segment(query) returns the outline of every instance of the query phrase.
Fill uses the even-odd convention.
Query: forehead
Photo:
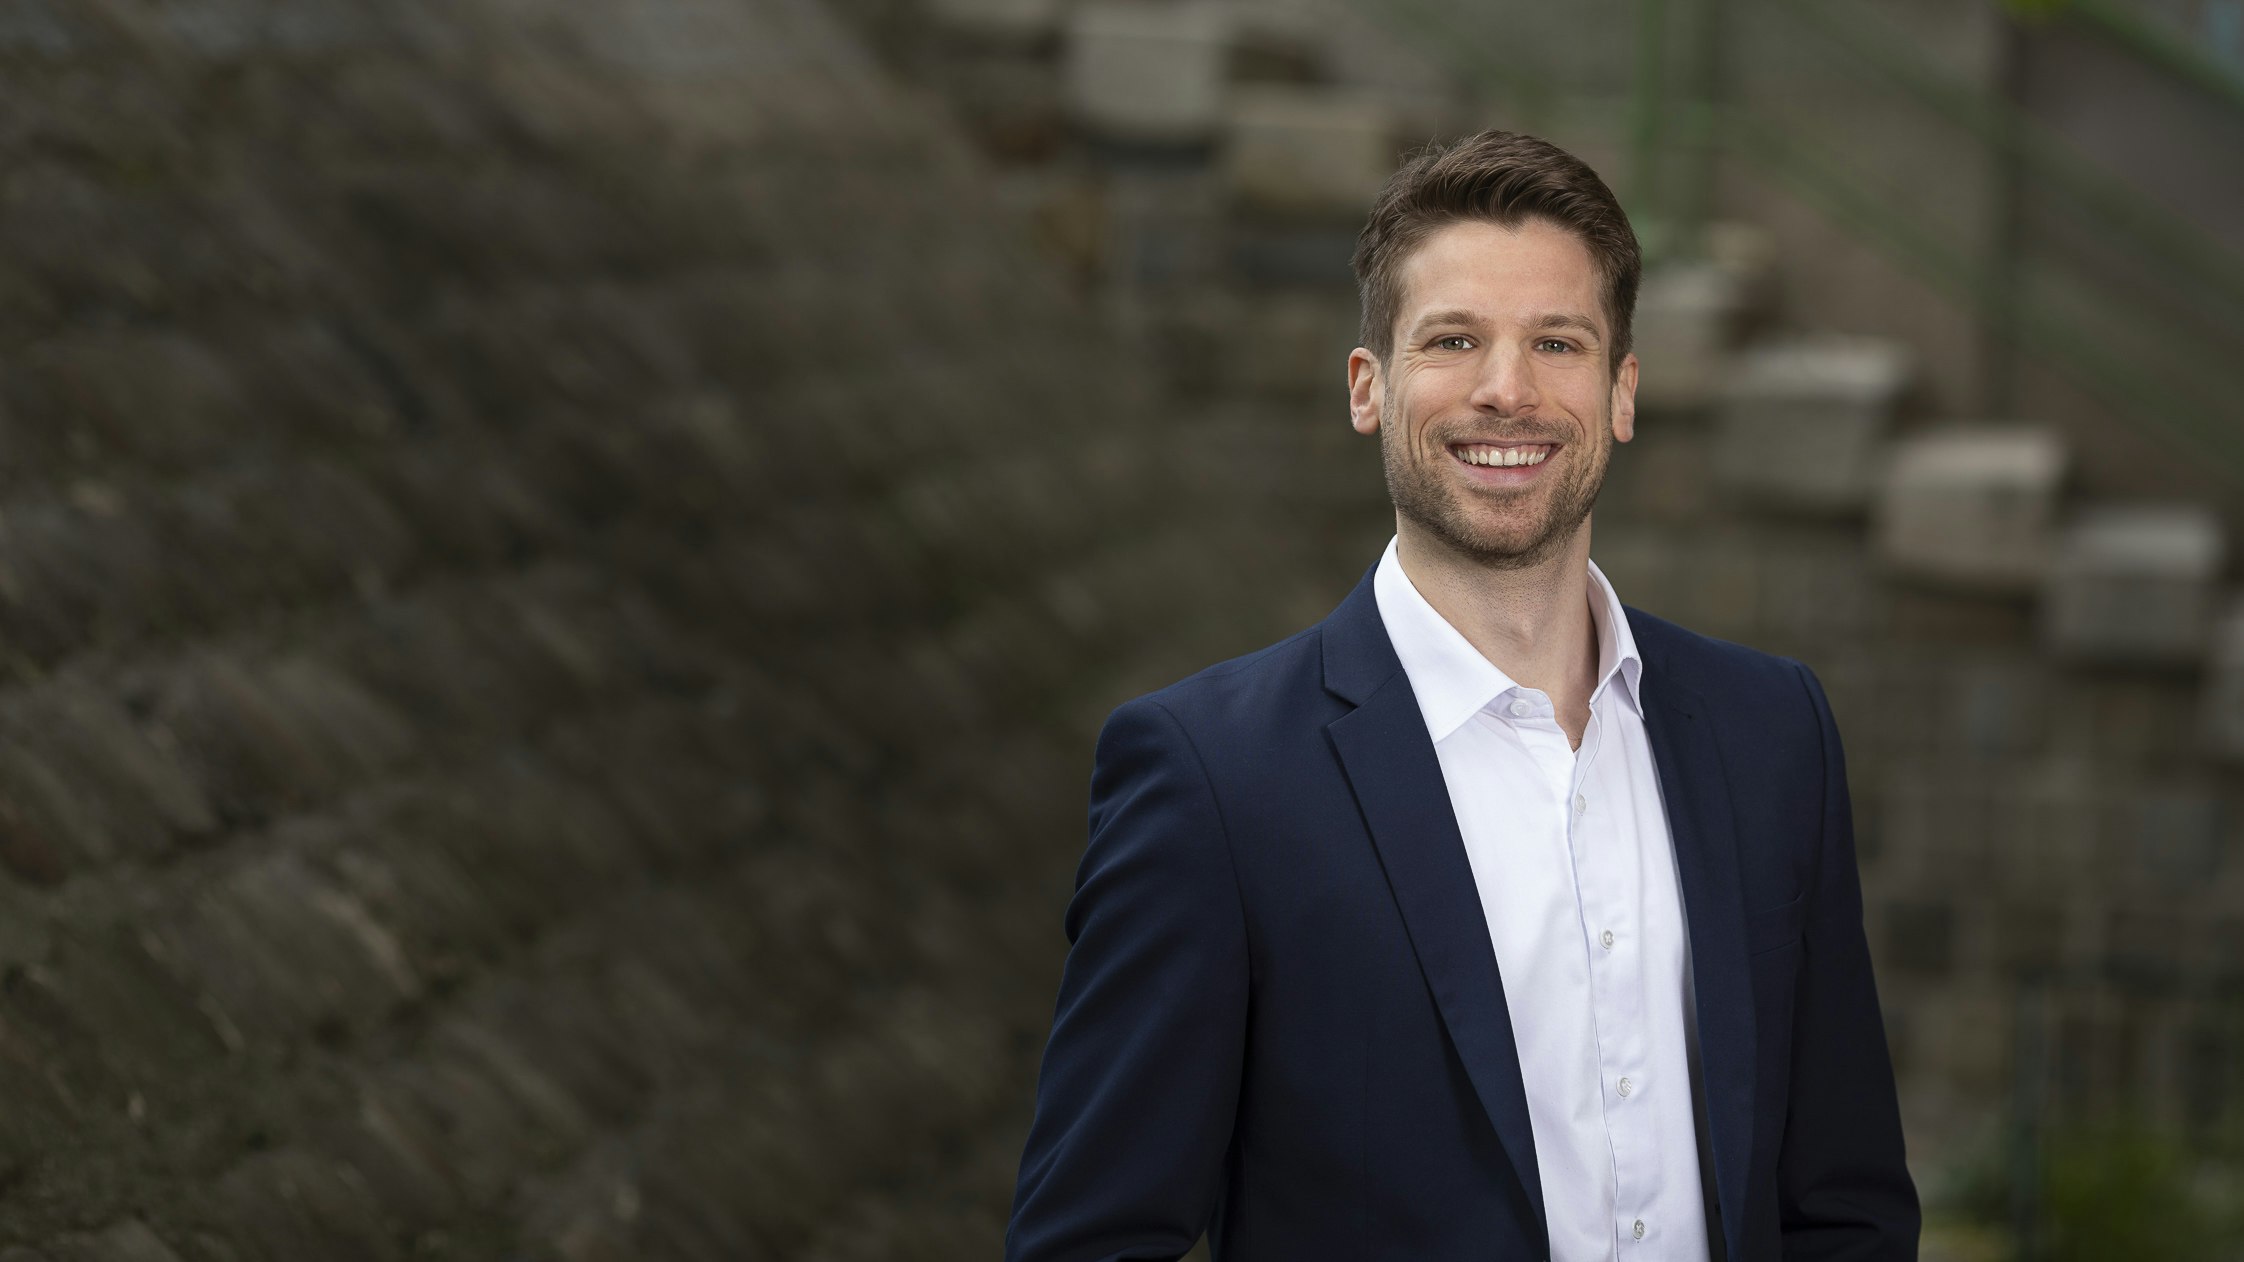
[[[1431,234],[1407,257],[1399,271],[1398,329],[1408,329],[1423,313],[1461,308],[1496,319],[1536,316],[1559,310],[1587,313],[1605,326],[1601,286],[1593,256],[1580,237],[1545,218],[1530,218],[1510,227],[1478,219],[1448,223]]]

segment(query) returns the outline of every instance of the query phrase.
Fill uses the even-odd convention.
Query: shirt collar
[[[1374,575],[1374,593],[1383,623],[1417,698],[1431,738],[1438,743],[1499,698],[1521,687],[1485,657],[1423,598],[1400,565],[1396,541],[1391,538]],[[1590,610],[1599,645],[1598,682],[1592,694],[1593,707],[1618,677],[1620,694],[1639,716],[1642,661],[1622,607],[1608,580],[1593,562],[1588,563]]]

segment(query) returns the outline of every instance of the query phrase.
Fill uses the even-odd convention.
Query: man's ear
[[[1380,408],[1382,392],[1379,379],[1381,368],[1378,358],[1365,348],[1359,347],[1351,351],[1347,364],[1351,425],[1357,432],[1368,436],[1377,433],[1381,422]]]
[[[1638,378],[1638,359],[1631,353],[1624,358],[1614,381],[1611,408],[1613,435],[1616,441],[1624,443],[1631,441],[1634,435],[1635,395]]]

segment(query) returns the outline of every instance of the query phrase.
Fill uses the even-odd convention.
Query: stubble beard
[[[1474,512],[1474,492],[1459,485],[1447,471],[1414,460],[1403,424],[1381,424],[1382,459],[1389,492],[1398,514],[1428,534],[1433,541],[1480,567],[1501,570],[1529,569],[1549,561],[1565,549],[1588,516],[1599,494],[1612,443],[1608,415],[1595,429],[1597,449],[1587,460],[1573,461],[1572,443],[1563,448],[1572,467],[1564,480],[1547,494],[1545,513],[1523,532],[1492,527]],[[1383,416],[1400,421],[1392,391],[1383,388]],[[1437,444],[1435,461],[1448,460],[1446,444]]]

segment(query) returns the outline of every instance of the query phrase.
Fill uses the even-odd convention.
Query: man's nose
[[[1475,407],[1491,411],[1501,416],[1511,416],[1527,410],[1538,402],[1532,361],[1516,346],[1499,345],[1492,348],[1484,360],[1470,399]]]

